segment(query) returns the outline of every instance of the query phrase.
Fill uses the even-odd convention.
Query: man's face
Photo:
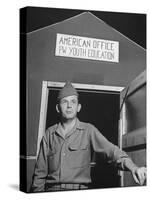
[[[79,112],[81,108],[81,106],[78,102],[78,97],[75,95],[71,96],[68,96],[61,99],[57,108],[57,111],[60,112],[61,115],[63,119],[70,120],[68,119],[73,119],[77,116],[77,112]]]

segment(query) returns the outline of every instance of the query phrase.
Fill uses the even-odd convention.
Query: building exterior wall
[[[37,30],[27,34],[27,54],[26,58],[27,88],[27,131],[27,145],[26,156],[36,156],[36,152],[38,132],[41,98],[42,86],[42,81],[55,81],[64,82],[69,80],[75,83],[94,84],[101,85],[120,86],[124,87],[128,84],[140,73],[145,69],[146,63],[146,54],[145,50],[100,20],[90,13],[86,12],[77,16],[59,23]],[[107,40],[118,41],[119,43],[119,63],[113,63],[101,61],[71,58],[55,56],[56,34],[59,33],[73,35]],[[30,166],[29,182],[31,182],[31,172],[33,171],[35,162],[32,160],[32,167]]]

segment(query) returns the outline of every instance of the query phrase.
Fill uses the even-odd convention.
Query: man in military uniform
[[[91,181],[90,173],[91,151],[91,147],[96,152],[104,155],[108,163],[113,163],[118,169],[130,171],[136,183],[143,185],[146,175],[146,167],[137,167],[128,156],[124,151],[122,151],[116,146],[110,142],[102,135],[98,129],[91,124],[82,122],[77,118],[77,114],[81,109],[81,105],[78,100],[78,94],[76,90],[70,82],[67,82],[63,88],[59,91],[57,104],[56,109],[60,116],[60,123],[54,125],[48,128],[42,139],[39,154],[38,156],[33,179],[32,190],[33,192],[40,191],[51,191],[66,190],[85,189],[89,188]]]

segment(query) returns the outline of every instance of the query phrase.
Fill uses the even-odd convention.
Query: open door
[[[144,71],[129,84],[120,94],[120,127],[120,137],[122,137],[122,139],[120,139],[120,146],[132,159],[138,166],[146,166],[146,72]],[[131,172],[124,172],[122,173],[121,174],[121,185],[124,186],[135,186],[137,185],[134,181],[130,173]]]

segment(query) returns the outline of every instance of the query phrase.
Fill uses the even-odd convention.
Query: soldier
[[[42,139],[33,178],[32,190],[33,192],[40,191],[52,191],[65,190],[86,189],[90,187],[91,180],[90,173],[91,151],[91,147],[96,152],[104,155],[108,163],[113,163],[118,169],[130,171],[136,183],[143,185],[146,178],[146,167],[137,167],[125,152],[120,150],[117,146],[108,141],[100,132],[96,127],[89,123],[85,123],[80,121],[77,117],[77,113],[81,111],[81,105],[78,100],[79,94],[70,82],[67,82],[63,88],[59,91],[57,104],[56,109],[60,116],[60,122],[48,128]]]

